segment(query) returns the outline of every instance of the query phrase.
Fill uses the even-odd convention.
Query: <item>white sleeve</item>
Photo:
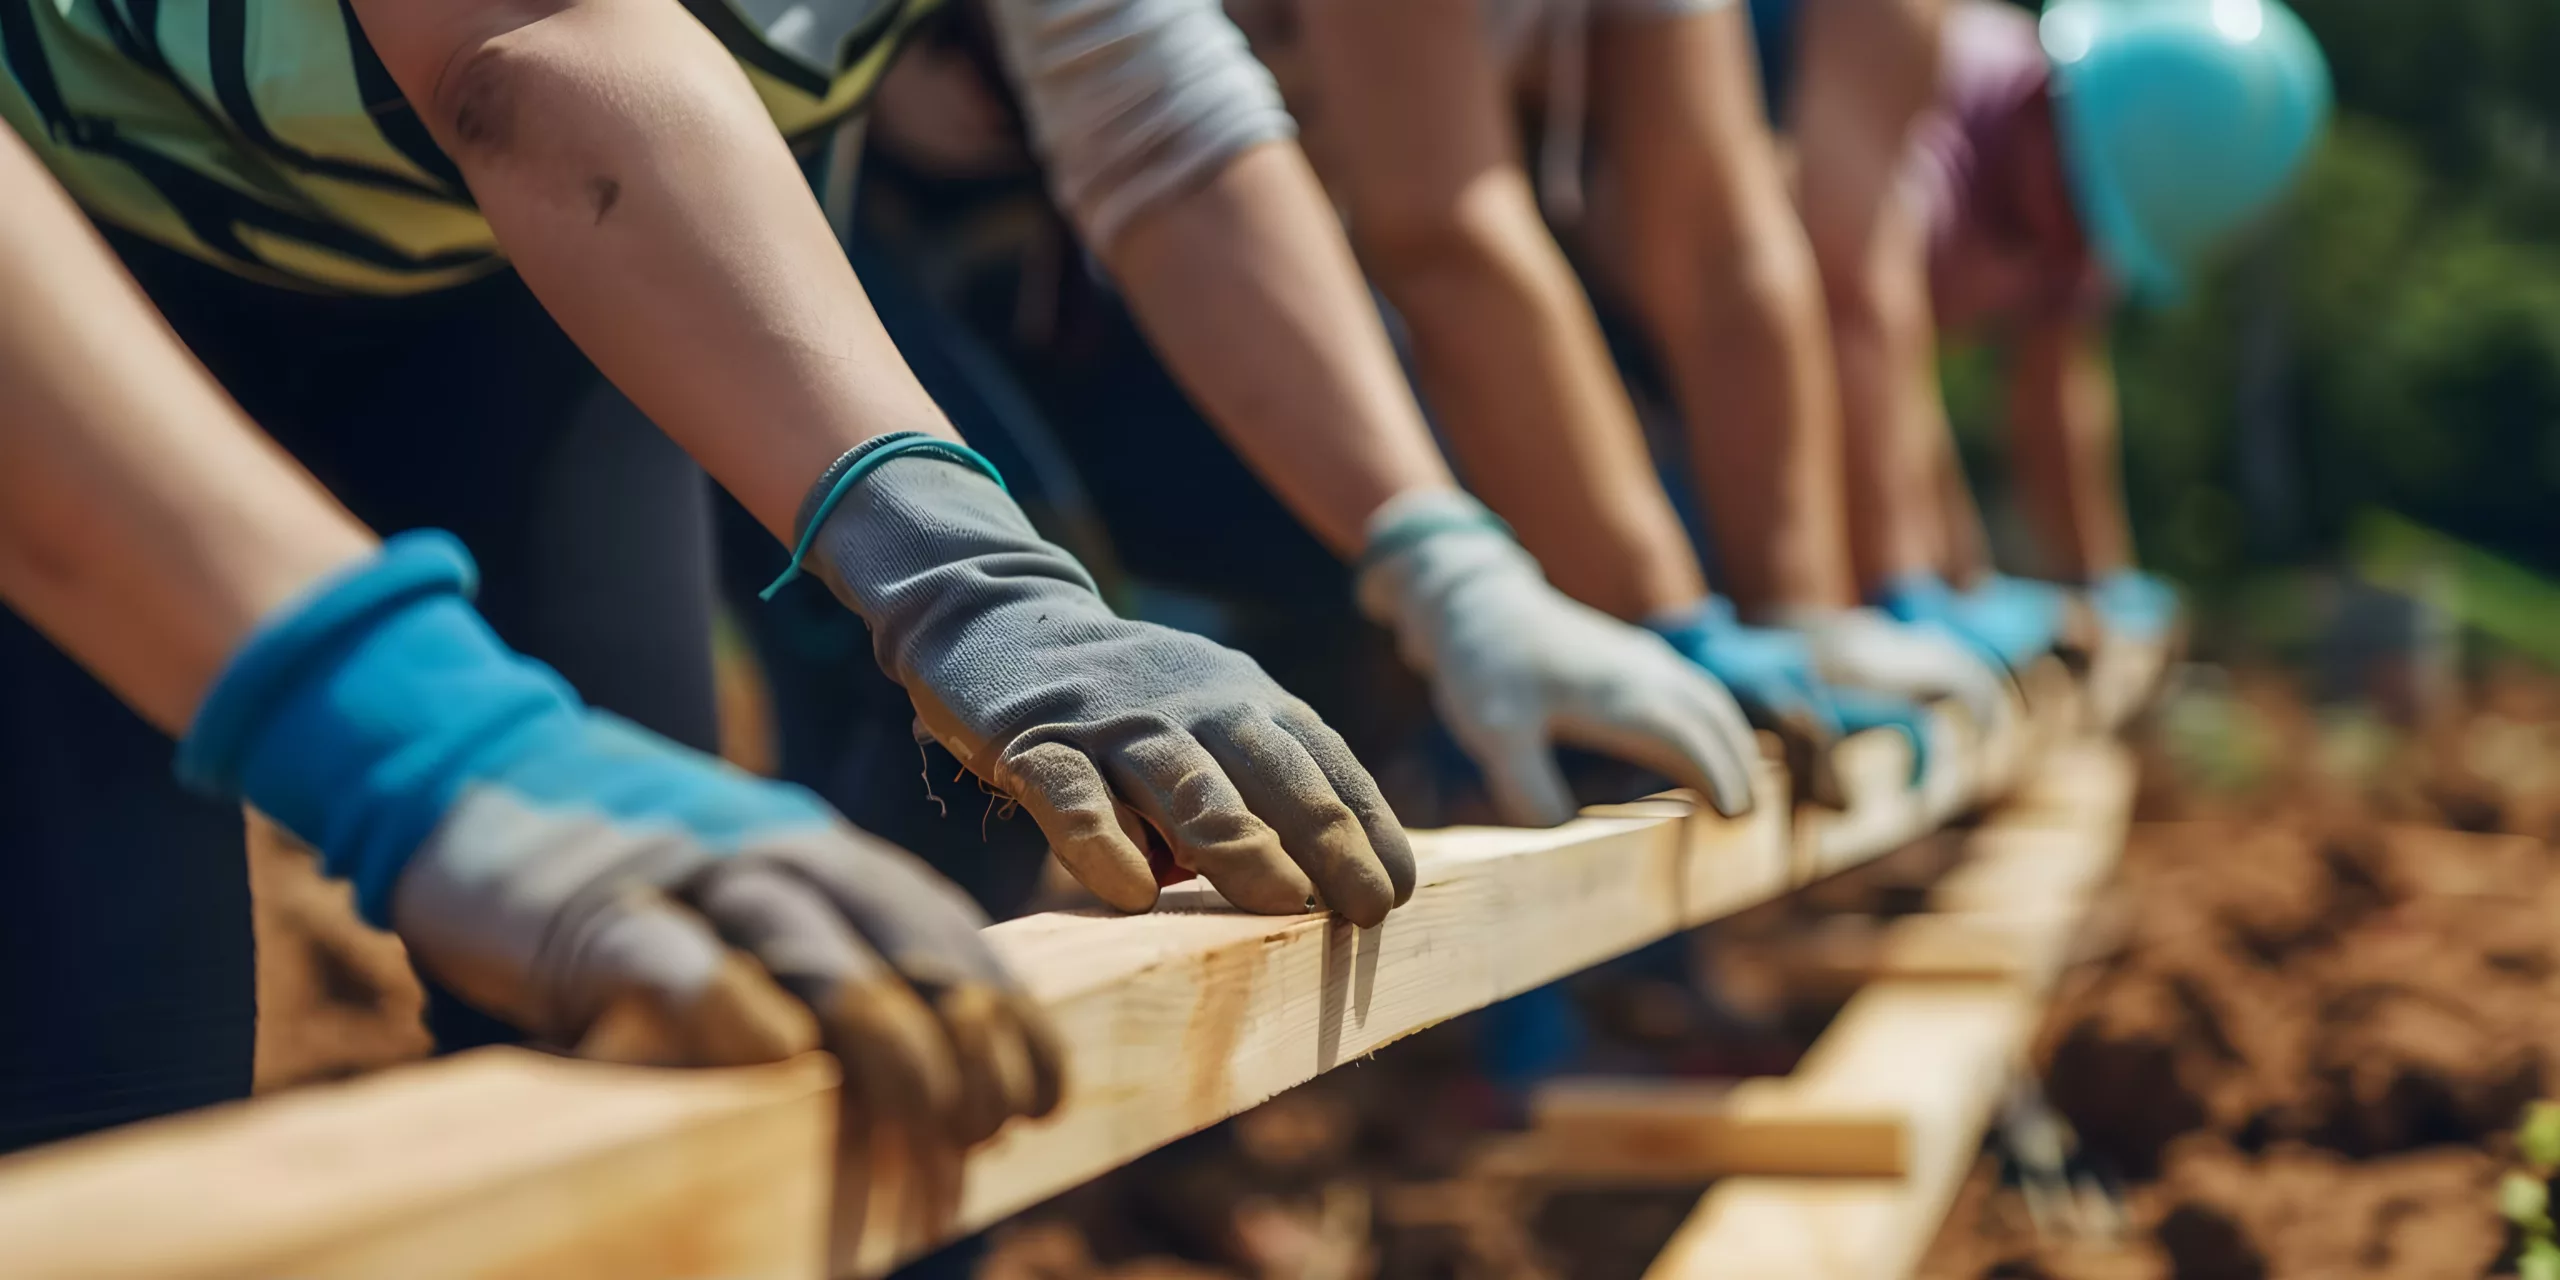
[[[1052,188],[1090,245],[1101,250],[1140,213],[1207,180],[1237,154],[1255,145],[1296,135],[1275,84],[1215,0],[985,0],[1005,61],[1019,93]]]

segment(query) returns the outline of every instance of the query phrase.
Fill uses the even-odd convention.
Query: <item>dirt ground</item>
[[[2119,883],[2107,897],[2098,956],[2069,975],[2036,1043],[2044,1096],[2078,1136],[2076,1173],[2111,1192],[2072,1222],[2036,1221],[1996,1145],[1981,1160],[1922,1269],[1931,1280],[2240,1280],[2343,1277],[2460,1278],[2499,1274],[2508,1238],[2494,1211],[2494,1184],[2509,1160],[2506,1132],[2527,1100],[2560,1090],[2560,864],[2560,682],[2507,671],[2431,733],[2398,733],[2363,717],[2315,713],[2278,680],[2245,680],[2166,710],[2145,737],[2144,787]],[[1473,1172],[1472,1152],[1519,1121],[1520,1096],[1489,1068],[1481,1015],[1437,1028],[1040,1208],[998,1231],[965,1267],[986,1280],[1149,1280],[1217,1276],[1314,1280],[1635,1280],[1703,1188],[1549,1195]],[[1582,1028],[1569,1053],[1576,1069],[1724,1076],[1784,1071],[1848,992],[1834,960],[1879,918],[1915,909],[1957,844],[1943,837],[1808,894],[1570,984]],[[337,898],[272,846],[257,852],[262,947],[261,1086],[347,1074],[423,1053],[414,989],[393,941],[352,931]]]
[[[2042,1238],[1989,1160],[1975,1173],[1923,1273],[1944,1280],[2317,1277],[2464,1278],[2502,1273],[2507,1236],[2494,1210],[2494,1184],[2511,1159],[2506,1136],[2525,1103],[2560,1086],[2560,967],[2553,952],[2560,890],[2555,863],[2554,692],[2548,681],[2514,671],[2492,680],[2462,716],[2392,747],[2352,745],[2355,726],[2318,723],[2278,685],[2239,690],[2259,734],[2257,775],[2221,789],[2185,785],[2156,749],[2115,903],[2130,914],[2122,950],[2074,979],[2050,1014],[2038,1045],[2047,1098],[2074,1125],[2090,1162],[2122,1185],[2124,1220],[2117,1240]]]

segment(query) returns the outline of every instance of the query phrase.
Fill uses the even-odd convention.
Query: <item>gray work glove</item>
[[[663,1065],[727,1065],[768,1061],[820,1046],[836,1055],[845,1076],[841,1147],[900,1170],[912,1230],[939,1226],[957,1209],[964,1151],[1016,1115],[1045,1115],[1059,1101],[1062,1056],[1043,1015],[1015,986],[978,935],[986,920],[962,894],[905,852],[847,826],[798,789],[751,778],[601,719],[582,737],[613,762],[595,773],[606,787],[642,787],[651,799],[627,815],[581,798],[579,785],[535,800],[503,783],[466,789],[401,875],[391,902],[392,923],[421,969],[472,1004],[586,1056]],[[582,768],[566,753],[526,767],[556,773]]]
[[[1942,629],[1901,623],[1879,610],[1783,607],[1770,611],[1767,622],[1802,633],[1810,645],[1819,675],[1830,684],[1892,694],[1918,702],[1952,698],[1962,707],[1978,732],[1989,732],[2009,715],[2008,679],[1974,649]]]
[[[1755,740],[1743,713],[1721,686],[1658,637],[1578,604],[1548,585],[1536,564],[1489,511],[1464,494],[1444,490],[1409,493],[1389,502],[1371,520],[1357,589],[1364,613],[1393,631],[1403,657],[1432,681],[1434,704],[1459,743],[1484,772],[1496,807],[1511,822],[1552,826],[1573,817],[1577,806],[1552,753],[1558,743],[1592,749],[1644,766],[1703,793],[1720,813],[1736,816],[1751,809]]]
[[[1168,847],[1172,863],[1206,877],[1233,905],[1282,915],[1324,905],[1362,926],[1376,924],[1414,889],[1411,846],[1374,782],[1335,732],[1248,657],[1194,635],[1115,616],[1076,559],[1039,537],[1015,503],[988,476],[936,456],[895,456],[850,485],[813,538],[808,564],[871,628],[880,665],[909,692],[925,728],[985,783],[1026,807],[1068,870],[1112,907],[1134,911],[1153,906],[1160,882],[1178,878],[1147,857],[1150,828]],[[841,461],[813,489],[802,523],[849,464]]]
[[[934,1228],[957,1212],[964,1152],[1014,1116],[1047,1114],[1060,1098],[1061,1054],[1042,1014],[1015,986],[977,933],[987,923],[972,903],[909,854],[845,825],[807,793],[739,773],[599,716],[552,751],[464,791],[402,873],[391,900],[392,923],[420,968],[470,1003],[585,1056],[660,1065],[730,1065],[769,1061],[823,1046],[844,1071],[840,1147],[897,1172],[910,1231]]]

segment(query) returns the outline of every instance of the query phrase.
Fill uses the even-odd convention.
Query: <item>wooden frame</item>
[[[1854,996],[1793,1074],[1716,1108],[1702,1128],[1723,1144],[1701,1148],[1722,1165],[1690,1164],[1692,1176],[1735,1174],[1711,1188],[1647,1273],[1647,1280],[1884,1280],[1909,1274],[1927,1248],[1976,1153],[1991,1116],[2034,1031],[2048,991],[2067,963],[2075,933],[2123,848],[2134,779],[2129,755],[2112,743],[2088,742],[2057,752],[2007,807],[1969,837],[1966,861],[1934,887],[1930,912],[1898,921],[1879,956],[1879,977]],[[1831,1168],[1817,1168],[1766,1140],[1793,1132],[1828,1140]],[[1598,1130],[1604,1137],[1642,1123],[1623,1105]],[[1677,1122],[1683,1113],[1665,1108],[1662,1120]]]
[[[824,1231],[826,1184],[808,1170],[833,1128],[824,1061],[739,1072],[648,1072],[484,1050],[328,1088],[162,1121],[0,1160],[0,1253],[13,1277],[207,1277],[249,1274],[526,1277],[793,1276],[819,1273],[807,1242]],[[1783,775],[1767,765],[1760,810],[1731,821],[1676,795],[1601,809],[1555,830],[1469,829],[1414,833],[1421,881],[1413,901],[1372,930],[1325,918],[1235,914],[1201,884],[1177,888],[1147,917],[1060,911],[994,926],[988,937],[1051,1013],[1071,1054],[1069,1095],[1057,1116],[1013,1127],[972,1158],[955,1233],[985,1225],[1413,1032],[1734,911],[1917,837],[2000,782],[1985,765],[2021,756],[2014,743],[1974,741],[1956,717],[1939,718],[1946,772],[1924,797],[1907,786],[1907,747],[1896,738],[1849,743],[1852,811],[1797,824]],[[875,1270],[948,1236],[866,1241],[832,1268]],[[721,1227],[741,1200],[757,1200],[754,1229]],[[425,1141],[439,1154],[422,1169],[410,1144]]]

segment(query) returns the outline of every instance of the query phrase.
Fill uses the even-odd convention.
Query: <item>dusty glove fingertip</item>
[[[1738,777],[1713,776],[1710,780],[1712,784],[1705,793],[1705,798],[1710,807],[1721,816],[1728,819],[1740,819],[1748,816],[1755,811],[1760,800],[1747,765]]]
[[[720,1067],[778,1062],[821,1047],[821,1032],[815,1015],[745,955],[728,953],[702,989],[680,1004],[659,989],[636,988],[608,1005],[578,1042],[577,1054],[588,1059],[638,1065]]]
[[[1119,867],[1088,874],[1088,864],[1082,865],[1061,851],[1059,858],[1080,883],[1113,910],[1128,914],[1143,914],[1152,910],[1160,899],[1161,884],[1152,876],[1143,878],[1119,874]]]
[[[1380,924],[1401,900],[1394,897],[1391,889],[1382,883],[1374,886],[1363,885],[1358,892],[1343,895],[1325,902],[1335,914],[1361,928],[1375,927]]]

